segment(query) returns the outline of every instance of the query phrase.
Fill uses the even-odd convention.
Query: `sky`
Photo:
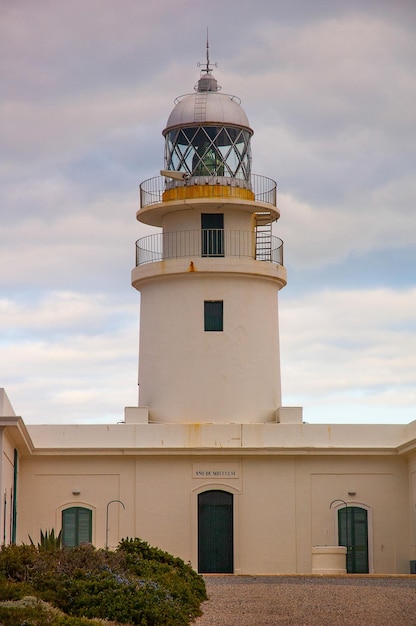
[[[209,28],[210,59],[219,64],[214,73],[224,93],[239,95],[253,130],[253,172],[278,181],[280,217],[274,232],[284,240],[288,283],[279,295],[283,406],[302,406],[304,420],[311,423],[409,423],[416,416],[416,0],[220,0],[70,0],[0,0],[0,387],[4,387],[15,410],[28,423],[113,423],[123,420],[124,406],[137,406],[139,295],[130,285],[130,272],[135,262],[135,241],[151,231],[136,221],[139,182],[159,174],[164,156],[163,130],[177,96],[191,92],[200,75],[197,63],[205,60],[206,33]]]

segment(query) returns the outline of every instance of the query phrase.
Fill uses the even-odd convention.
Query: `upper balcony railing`
[[[265,249],[264,242],[257,241],[255,232],[214,229],[197,230],[159,233],[140,238],[136,243],[136,266],[172,259],[192,257],[233,257],[248,258],[283,265],[283,241],[275,236],[270,236],[270,244]]]
[[[252,174],[249,182],[242,179],[220,176],[193,176],[183,180],[175,180],[159,176],[148,179],[140,184],[140,204],[141,208],[164,201],[178,200],[213,197],[224,198],[237,198],[257,201],[276,207],[277,203],[277,185],[275,181],[263,176]]]

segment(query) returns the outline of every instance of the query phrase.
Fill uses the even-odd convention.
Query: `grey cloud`
[[[74,0],[69,3],[23,0],[1,4],[0,61],[3,78],[0,111],[4,123],[0,143],[1,289],[11,311],[21,312],[3,340],[8,349],[1,375],[12,401],[28,421],[115,419],[124,405],[136,402],[137,370],[137,295],[129,285],[135,240],[149,230],[135,222],[139,181],[157,175],[164,159],[161,133],[176,96],[191,91],[199,73],[195,61],[204,61],[206,26],[210,28],[211,58],[221,63],[215,73],[225,92],[239,95],[253,127],[254,172],[279,179],[281,218],[276,231],[285,239],[290,282],[281,296],[282,367],[287,403],[308,403],[314,420],[334,412],[345,417],[344,405],[351,411],[382,410],[382,403],[397,404],[401,419],[408,419],[412,397],[400,358],[415,339],[410,324],[399,339],[385,318],[376,337],[366,316],[378,314],[372,289],[377,271],[360,272],[360,263],[376,266],[381,254],[397,268],[409,258],[416,230],[414,206],[415,132],[414,7],[410,1],[330,0],[284,2],[271,0],[212,1],[209,6],[191,1]],[[387,343],[390,351],[373,364],[384,389],[374,389],[374,380],[357,381],[353,367],[361,369],[375,355],[353,342],[361,330],[347,320],[345,333],[331,322],[326,336],[321,320],[341,315],[339,297],[347,309],[349,297],[340,295],[335,276],[347,276],[351,262],[355,269],[353,287],[362,286],[360,296],[350,294],[363,316],[362,332],[369,331],[371,344]],[[412,280],[406,263],[403,292],[389,291],[389,299],[409,312]],[[384,287],[395,287],[398,280],[387,268],[382,274]],[[75,294],[72,303],[54,299],[56,292]],[[48,315],[55,308],[56,315],[50,335],[46,332]],[[23,311],[32,306],[35,318],[25,323]],[[331,298],[322,294],[327,279],[334,290]],[[391,304],[387,308],[393,316],[398,310]],[[91,320],[96,314],[98,322],[95,331]],[[342,347],[334,344],[338,331]]]

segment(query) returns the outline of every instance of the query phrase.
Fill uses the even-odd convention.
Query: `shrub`
[[[18,582],[28,580],[30,573],[38,554],[37,550],[34,546],[20,545],[22,546],[12,545],[7,546],[2,546],[0,553],[0,576],[2,575],[7,578]]]
[[[192,568],[181,560],[138,539],[124,539],[116,551],[96,550],[92,545],[85,545],[77,548],[48,550],[31,546],[10,546],[0,551],[0,588],[2,577],[6,584],[0,598],[15,599],[30,594],[62,610],[65,618],[99,618],[131,625],[156,626],[160,625],[187,626],[194,617],[200,615],[200,604],[206,597],[204,581]],[[30,612],[40,611],[42,607],[30,606]],[[4,625],[15,624],[1,616]]]
[[[68,616],[35,597],[28,596],[17,602],[6,602],[0,603],[0,616],[1,624],[9,626],[90,626],[107,624],[107,626],[111,626],[109,622],[104,622],[101,620],[92,620],[85,618],[78,618]]]
[[[203,578],[196,573],[189,564],[185,564],[183,560],[159,549],[152,547],[147,543],[137,538],[133,539],[126,538],[120,542],[118,550],[126,554],[126,568],[136,575],[156,581],[170,590],[173,599],[188,607],[189,615],[195,617],[200,615],[199,605],[207,598]]]

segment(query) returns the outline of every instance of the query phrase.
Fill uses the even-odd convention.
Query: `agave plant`
[[[40,534],[40,543],[37,544],[37,548],[40,550],[51,550],[60,549],[62,546],[62,529],[56,537],[54,529],[49,530],[51,531],[45,530],[45,533],[41,529]],[[35,544],[29,534],[31,545],[35,545]]]

